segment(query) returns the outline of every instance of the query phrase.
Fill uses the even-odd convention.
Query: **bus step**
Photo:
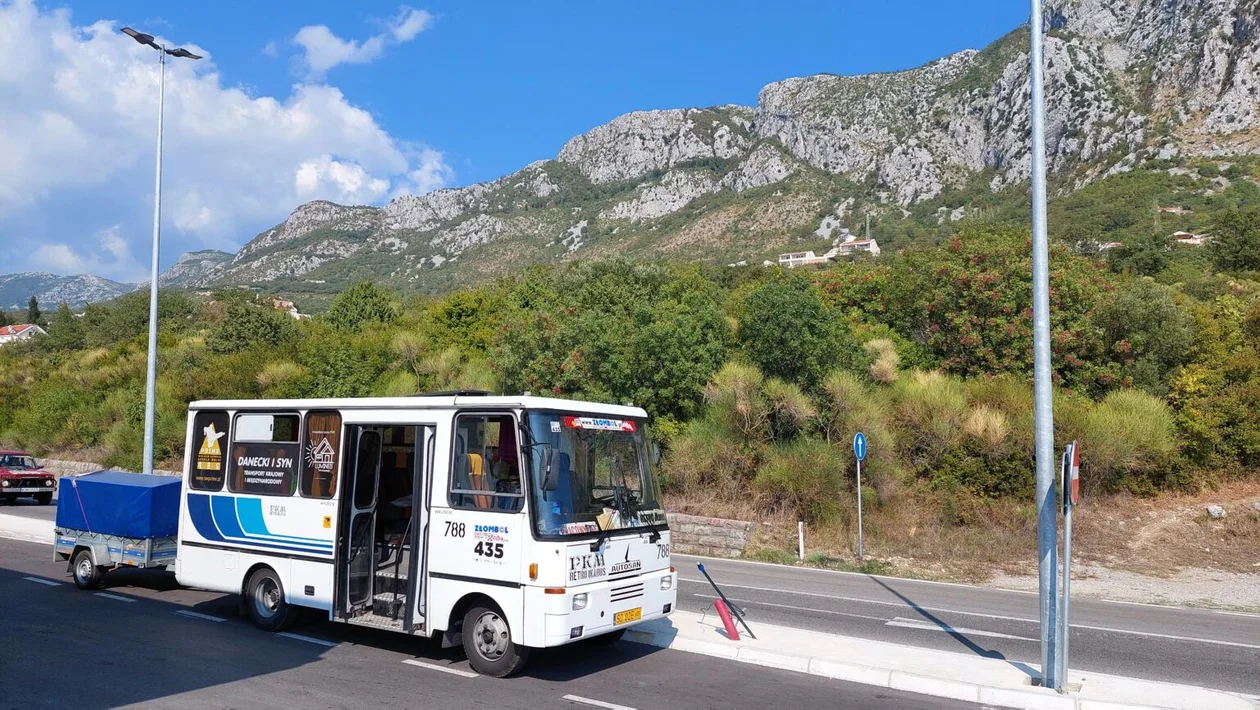
[[[401,575],[396,578],[392,572],[377,572],[375,582],[375,590],[379,593],[393,593],[404,594],[407,590],[407,579],[405,575]]]
[[[390,618],[401,618],[405,602],[405,597],[401,596],[396,596],[391,593],[378,593],[373,597],[372,614],[379,616],[384,616]]]

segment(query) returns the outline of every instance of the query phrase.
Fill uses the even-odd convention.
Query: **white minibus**
[[[475,671],[500,678],[521,669],[531,650],[585,640],[612,642],[634,625],[671,614],[676,602],[676,577],[670,559],[670,537],[655,478],[658,450],[647,437],[644,409],[530,396],[494,396],[474,391],[409,397],[337,399],[196,401],[189,408],[176,570],[179,584],[241,595],[242,605],[257,627],[275,632],[293,623],[301,607],[318,610],[335,621],[442,639],[445,645],[462,644]]]

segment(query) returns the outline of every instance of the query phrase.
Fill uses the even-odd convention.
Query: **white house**
[[[1184,231],[1177,231],[1172,235],[1178,244],[1182,244],[1192,246],[1200,246],[1211,240],[1211,233],[1196,234]]]
[[[843,242],[839,243],[834,251],[841,256],[849,255],[861,252],[866,252],[874,256],[878,256],[881,252],[876,240],[873,238],[859,239],[850,233]]]
[[[46,333],[40,326],[33,324],[18,324],[16,325],[0,326],[0,345],[28,339],[40,335],[46,335]]]
[[[801,266],[820,264],[824,264],[831,259],[831,255],[826,254],[821,256],[817,255],[812,251],[799,252],[780,254],[778,258],[778,265],[785,268],[794,268]]]

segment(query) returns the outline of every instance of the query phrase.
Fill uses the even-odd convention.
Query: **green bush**
[[[1156,397],[1136,390],[1120,390],[1110,394],[1095,406],[1087,417],[1081,437],[1082,455],[1082,476],[1086,478],[1086,483],[1112,490],[1125,489],[1141,492],[1152,492],[1170,472],[1177,449],[1173,417],[1167,405]]]
[[[811,523],[826,523],[835,519],[848,497],[845,493],[847,479],[841,451],[824,441],[802,438],[790,442],[773,445],[756,475],[756,486],[773,506],[792,512],[802,520]]]
[[[748,296],[739,325],[739,341],[747,357],[766,374],[812,389],[817,387],[825,373],[838,364],[851,365],[858,355],[856,347],[839,315],[826,308],[815,288],[802,278],[784,277],[767,282]]]

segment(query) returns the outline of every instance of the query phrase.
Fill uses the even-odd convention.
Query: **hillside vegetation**
[[[1030,525],[1033,518],[1030,269],[1027,233],[992,223],[971,222],[941,244],[813,271],[609,261],[530,269],[494,283],[441,296],[406,298],[366,281],[337,295],[326,314],[298,322],[246,291],[224,290],[201,302],[179,292],[162,292],[156,451],[162,461],[181,459],[187,402],[202,398],[403,395],[457,387],[551,394],[644,406],[668,451],[661,476],[678,509],[807,520],[819,529],[847,530],[854,507],[851,436],[862,429],[871,441],[865,499],[875,527],[913,507],[947,530]],[[1147,276],[1056,243],[1051,265],[1056,447],[1075,439],[1083,445],[1085,486],[1095,493],[1196,489],[1254,476],[1260,464],[1260,256],[1260,211],[1222,213],[1213,226],[1218,239],[1206,248],[1163,251],[1162,268]],[[146,294],[131,294],[76,318],[64,307],[49,319],[49,337],[0,349],[0,444],[139,467],[145,358]]]

